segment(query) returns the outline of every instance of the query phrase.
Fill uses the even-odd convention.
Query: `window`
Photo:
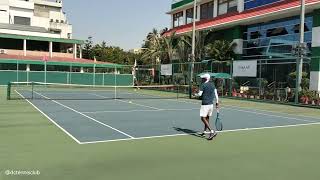
[[[229,1],[228,13],[229,12],[236,12],[237,10],[237,0],[231,0],[233,1]]]
[[[177,27],[183,25],[183,12],[180,12],[173,15],[173,27]]]
[[[193,13],[194,9],[192,8],[188,9],[186,11],[186,23],[188,24],[193,22]],[[197,17],[197,12],[196,14],[196,19]]]
[[[26,17],[14,16],[14,24],[27,25],[31,26],[29,25],[31,25],[31,21],[30,18]]]
[[[244,4],[245,8],[245,10],[259,7],[270,4],[281,1],[283,0],[245,0]]]
[[[250,35],[250,39],[259,39],[257,38],[261,37],[261,35],[259,31],[254,31],[256,32],[251,32]]]
[[[278,28],[268,29],[267,32],[267,37],[278,36],[284,35],[288,34],[288,32],[284,27],[280,27]]]
[[[228,9],[228,1],[226,0],[219,0],[219,4],[218,7],[219,5],[218,11],[218,15],[226,14]]]
[[[213,18],[213,5],[214,7],[213,1],[206,3],[201,5],[200,8],[201,12],[200,17],[200,19],[208,19]]]
[[[300,33],[300,24],[296,24],[293,28],[294,33]],[[304,32],[306,32],[310,31],[307,25],[305,23],[304,25]]]
[[[219,0],[218,9],[218,15],[226,14],[227,13],[232,12],[236,12],[237,10],[237,0]]]

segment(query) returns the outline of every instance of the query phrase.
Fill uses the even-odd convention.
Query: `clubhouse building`
[[[259,61],[263,60],[267,63],[272,61],[274,65],[282,63],[281,67],[275,72],[271,72],[267,71],[263,73],[279,73],[276,75],[285,81],[286,77],[279,76],[286,76],[295,69],[294,65],[296,60],[292,55],[292,47],[299,42],[300,34],[300,0],[198,0],[196,12],[196,30],[199,31],[211,30],[209,36],[210,40],[219,39],[227,40],[236,44],[234,51],[236,54],[236,60],[255,60]],[[308,51],[308,56],[307,60],[308,68],[305,68],[310,76],[309,90],[320,91],[320,0],[306,0],[306,8],[304,40],[307,45]],[[171,9],[168,13],[171,17],[171,29],[164,35],[169,35],[173,32],[180,34],[190,33],[192,31],[193,13],[193,0],[175,0],[171,5]],[[292,68],[285,68],[288,66]]]

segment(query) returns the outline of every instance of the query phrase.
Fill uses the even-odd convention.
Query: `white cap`
[[[199,77],[204,78],[206,78],[204,79],[210,80],[210,75],[206,73],[207,74],[204,74]]]

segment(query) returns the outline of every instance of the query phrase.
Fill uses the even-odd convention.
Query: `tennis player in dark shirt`
[[[206,132],[206,130],[209,130],[210,133],[209,134],[208,140],[212,140],[217,134],[214,129],[212,129],[210,125],[209,120],[212,115],[214,110],[213,104],[214,98],[216,103],[216,108],[218,108],[219,104],[219,100],[217,91],[213,83],[210,82],[210,76],[209,74],[205,74],[201,76],[202,80],[202,84],[198,93],[197,96],[202,96],[202,104],[200,110],[200,115],[201,119],[204,124],[204,130],[201,136],[205,136]]]

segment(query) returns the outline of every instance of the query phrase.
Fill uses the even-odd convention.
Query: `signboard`
[[[166,65],[161,65],[161,75],[165,75],[170,76],[172,75],[172,64],[164,64]]]
[[[233,77],[256,77],[257,75],[257,62],[256,60],[254,61],[234,61],[233,64]]]

